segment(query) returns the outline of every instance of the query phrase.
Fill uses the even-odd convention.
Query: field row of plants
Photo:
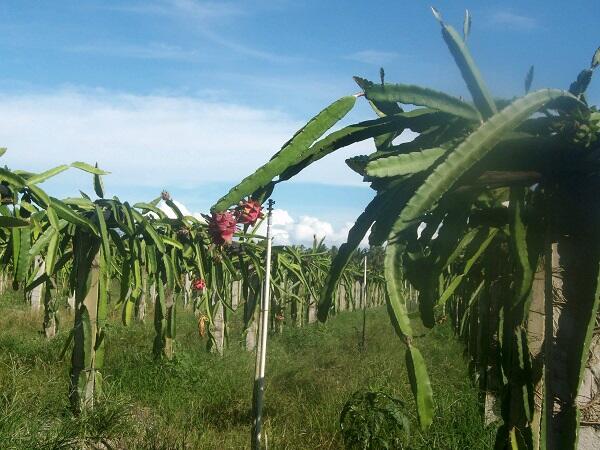
[[[63,165],[38,174],[20,170],[0,169],[2,204],[0,208],[0,290],[11,288],[22,292],[34,311],[43,308],[43,334],[50,339],[57,334],[59,308],[68,307],[73,314],[73,324],[63,325],[71,328],[63,353],[72,348],[69,396],[74,413],[92,408],[102,389],[105,344],[110,327],[108,314],[118,308],[124,325],[151,317],[156,331],[151,350],[157,359],[172,359],[176,350],[177,310],[196,315],[200,337],[208,336],[208,350],[222,354],[228,339],[228,316],[239,307],[243,307],[245,347],[252,351],[256,344],[258,303],[264,280],[265,238],[257,233],[264,216],[260,203],[247,198],[230,210],[206,215],[203,220],[183,215],[167,191],[149,203],[132,204],[104,196],[103,177],[107,173],[96,167],[78,161],[70,166],[92,174],[96,200],[81,191],[81,197],[58,199],[47,194],[39,185],[69,168]],[[298,326],[316,321],[316,302],[331,262],[332,252],[316,239],[312,247],[277,246],[273,249],[271,277],[272,300],[270,329],[282,331],[284,324]],[[380,259],[375,258],[364,268],[359,254],[354,263],[343,272],[343,286],[337,298],[336,311],[380,305],[385,301]],[[361,283],[365,270],[369,273],[366,284]]]
[[[383,68],[378,82],[354,77],[363,92],[338,99],[313,118],[264,165],[237,185],[214,205],[214,212],[222,212],[250,193],[257,199],[268,197],[277,185],[336,150],[366,139],[374,139],[375,152],[345,161],[373,188],[376,197],[365,207],[333,261],[319,304],[319,319],[327,319],[342,271],[368,230],[371,245],[386,244],[384,270],[389,314],[397,334],[406,349],[407,368],[422,428],[427,429],[433,421],[435,405],[428,372],[407,313],[404,279],[418,291],[420,318],[428,329],[449,318],[465,342],[489,417],[500,415],[502,423],[497,434],[497,448],[526,449],[594,449],[600,440],[598,416],[600,343],[598,313],[600,302],[600,111],[587,103],[585,93],[600,62],[600,48],[596,51],[589,66],[580,71],[568,89],[545,89],[529,92],[533,84],[533,66],[525,76],[524,96],[512,99],[497,99],[487,86],[467,46],[472,19],[467,12],[462,35],[444,21],[439,11],[432,9],[446,43],[472,97],[470,101],[421,86],[385,83]],[[325,134],[354,107],[359,98],[367,100],[377,117]],[[419,135],[411,141],[397,144],[396,140],[407,129]]]
[[[205,222],[182,214],[167,191],[151,202],[133,204],[105,197],[102,178],[107,172],[78,161],[70,166],[92,173],[96,200],[87,195],[59,200],[46,194],[38,185],[70,167],[62,165],[41,174],[0,168],[0,258],[4,283],[28,292],[32,305],[44,305],[44,333],[50,338],[55,332],[58,291],[73,297],[74,325],[66,349],[72,344],[70,399],[75,413],[92,407],[101,389],[103,360],[109,308],[121,307],[123,324],[144,318],[147,303],[154,307],[154,356],[168,359],[174,357],[178,303],[195,311],[200,334],[208,333],[210,349],[223,353],[228,314],[243,304],[245,338],[249,350],[256,345],[256,307],[264,280],[265,239],[259,232],[263,204],[276,188],[328,154],[359,141],[373,139],[375,152],[346,160],[374,191],[374,197],[357,219],[345,243],[333,253],[316,240],[312,248],[276,247],[273,252],[271,330],[281,329],[283,323],[298,325],[317,320],[326,321],[332,312],[386,304],[392,326],[405,349],[407,374],[423,434],[432,426],[436,409],[429,369],[419,346],[420,331],[408,313],[414,304],[424,327],[431,329],[449,320],[470,358],[472,375],[480,390],[482,411],[486,421],[500,420],[496,438],[496,449],[591,449],[600,439],[599,324],[600,284],[600,111],[587,103],[585,93],[600,62],[600,48],[567,89],[533,90],[533,66],[525,76],[524,95],[513,99],[494,98],[467,47],[472,18],[466,13],[462,36],[434,9],[443,37],[472,97],[471,101],[415,85],[386,83],[383,68],[378,82],[354,77],[362,92],[336,100],[308,122],[272,158],[216,202]],[[377,117],[329,132],[362,98],[369,104]],[[411,142],[396,143],[406,129],[418,134]],[[358,247],[369,231],[370,252],[361,252]],[[364,255],[370,265],[366,282],[362,284]],[[174,213],[171,219],[158,205],[162,201]]]

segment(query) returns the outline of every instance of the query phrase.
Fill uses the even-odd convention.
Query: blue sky
[[[92,1],[3,1],[0,5],[0,52],[3,64],[0,80],[0,145],[10,147],[3,162],[14,168],[39,170],[74,160],[96,161],[112,173],[105,181],[108,192],[133,201],[153,198],[165,187],[192,211],[204,211],[235,182],[258,167],[303,123],[335,98],[357,91],[352,74],[377,79],[380,65],[385,67],[387,81],[416,83],[468,97],[460,76],[442,40],[427,1],[317,1],[259,0],[205,2],[200,0]],[[599,42],[600,1],[595,0],[563,1],[446,1],[434,3],[446,20],[460,29],[465,7],[472,12],[473,24],[469,45],[492,91],[498,96],[522,95],[524,75],[532,63],[536,70],[533,87],[567,87],[581,69],[587,66]],[[303,222],[333,235],[332,240],[341,240],[349,224],[372,195],[342,162],[350,155],[371,151],[369,142],[330,157],[275,193],[278,206],[289,213],[290,240],[303,239],[304,234],[293,232],[306,215],[316,219]],[[91,192],[89,178],[72,172],[46,187],[58,195],[76,194],[79,188]],[[366,104],[361,101],[346,122],[372,117]],[[594,81],[588,93],[591,103],[600,103],[600,82]]]

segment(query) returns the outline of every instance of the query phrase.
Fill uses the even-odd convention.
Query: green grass
[[[13,299],[4,298],[0,303],[0,449],[116,448],[120,449],[243,449],[249,445],[251,395],[255,357],[242,349],[239,329],[233,327],[226,356],[220,357],[206,352],[206,341],[199,338],[195,319],[191,312],[179,311],[176,361],[157,363],[151,357],[153,328],[151,321],[126,328],[113,319],[106,345],[105,378],[105,398],[92,414],[75,419],[69,414],[67,396],[69,352],[62,362],[59,357],[71,320],[66,312],[62,313],[62,330],[55,339],[48,341],[40,334],[41,316],[35,316]],[[442,326],[416,340],[429,366],[436,402],[436,416],[433,426],[424,434],[418,430],[409,386],[405,372],[402,346],[393,333],[384,308],[367,312],[367,349],[361,352],[358,347],[358,329],[362,318],[360,313],[343,313],[331,319],[328,324],[287,330],[270,338],[267,364],[266,417],[265,428],[270,449],[343,449],[338,420],[343,405],[355,390],[369,388],[383,390],[401,399],[406,405],[412,423],[409,449],[487,449],[493,447],[494,427],[484,428],[478,410],[477,393],[470,380],[460,344],[456,342],[449,328]]]

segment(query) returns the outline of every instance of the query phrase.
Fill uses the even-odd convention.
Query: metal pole
[[[262,428],[262,412],[264,400],[264,393],[265,387],[264,383],[268,328],[270,297],[271,248],[272,242],[271,232],[272,214],[273,206],[275,202],[270,199],[268,203],[267,225],[265,275],[260,308],[259,325],[259,338],[255,371],[253,398],[253,408],[254,416],[252,432],[251,446],[252,450],[261,450]]]

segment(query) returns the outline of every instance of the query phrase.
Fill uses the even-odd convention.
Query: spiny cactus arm
[[[425,172],[406,177],[393,178],[385,187],[380,190],[389,200],[379,213],[369,235],[369,241],[370,245],[382,245],[386,240],[398,216],[418,186],[422,183],[425,178]]]
[[[49,204],[46,209],[46,215],[50,226],[58,230],[62,228],[61,222],[58,217],[58,216],[54,210]],[[61,221],[65,223],[67,222],[63,221]]]
[[[104,339],[106,330],[104,328],[107,322],[108,310],[108,288],[110,284],[110,267],[106,267],[106,261],[108,260],[104,255],[100,254],[99,263],[99,282],[97,318],[99,338],[97,339]],[[96,363],[97,367],[102,368],[103,364],[104,349],[104,345],[99,345],[96,354]]]
[[[158,234],[154,227],[146,219],[143,215],[136,210],[132,208],[131,211],[133,217],[142,228],[143,233],[149,237],[153,241],[156,246],[157,250],[163,253],[166,251],[165,245],[162,238]]]
[[[463,227],[455,227],[454,233],[458,235],[462,234],[460,241],[456,244],[455,249],[448,254],[448,251],[455,245],[451,242],[446,246],[446,251],[439,252],[439,247],[431,246],[431,253],[435,255],[435,266],[439,271],[443,271],[453,264],[465,251],[476,238],[482,235],[482,229],[474,228],[465,233],[464,229],[468,227],[468,223],[464,223]],[[436,242],[445,238],[444,232],[448,228],[441,225]]]
[[[456,30],[442,21],[441,16],[434,14],[441,25],[443,38],[447,45],[463,77],[472,96],[475,106],[485,120],[497,113],[496,105],[491,94],[484,82],[480,72],[475,63],[464,41]]]
[[[583,70],[579,73],[577,79],[570,85],[569,90],[572,94],[579,97],[583,99],[583,95],[587,89],[591,81],[593,74],[593,72],[600,63],[600,46],[595,52],[590,63],[590,67]]]
[[[99,205],[95,205],[96,217],[98,221],[99,230],[101,239],[102,253],[101,257],[104,261],[104,267],[109,268],[111,267],[111,252],[109,236],[106,223],[103,209]]]
[[[289,167],[305,159],[305,153],[315,141],[347,114],[353,107],[356,101],[356,96],[345,96],[333,103],[323,110],[294,135],[270,161],[258,169],[254,174],[247,177],[234,187],[210,209],[215,212],[222,212],[269,182]]]
[[[28,226],[27,228],[11,228],[11,235],[13,255],[14,275],[14,281],[19,282],[26,281],[30,260],[29,251],[31,244],[31,230]]]
[[[19,175],[5,168],[0,168],[0,181],[5,181],[11,185],[18,189],[25,187],[27,183],[26,179]]]
[[[415,115],[405,128],[418,133],[414,139],[395,145],[391,144],[368,155],[370,161],[393,155],[404,154],[441,146],[449,148],[455,146],[463,140],[466,133],[473,131],[478,124],[438,111],[427,108],[420,108],[404,114],[406,115],[411,114]]]
[[[402,255],[404,246],[402,242],[397,240],[393,241],[389,241],[385,251],[384,266],[384,273],[388,296],[388,310],[392,324],[398,336],[406,342],[408,339],[412,338],[413,334],[412,328],[404,300],[402,287],[400,283],[403,278],[402,273]]]
[[[172,290],[175,286],[176,280],[174,264],[171,258],[168,253],[163,253],[162,257],[165,273],[165,278],[166,282],[165,286]]]
[[[373,177],[390,177],[408,175],[427,170],[434,165],[436,161],[446,154],[448,148],[440,147],[435,147],[405,154],[394,155],[384,158],[380,158],[369,162],[366,167],[366,175]]]
[[[168,198],[164,201],[175,214],[177,218],[178,219],[182,220],[184,216],[183,214],[179,208],[173,201],[172,199]]]
[[[0,215],[0,228],[26,227],[30,227],[30,223],[28,220],[17,217],[12,216]]]
[[[149,211],[157,215],[159,220],[167,217],[165,213],[161,209],[150,203],[140,202],[139,202],[135,204],[134,203],[133,208],[140,209],[144,212]]]
[[[27,184],[30,185],[37,184],[41,183],[58,174],[68,169],[70,167],[67,165],[61,165],[38,174],[35,174],[27,178]]]
[[[73,257],[73,251],[67,251],[59,258],[55,264],[55,273],[61,270],[68,262],[72,261]],[[28,292],[43,283],[49,282],[50,279],[49,274],[45,273],[40,276],[34,279],[31,283],[26,286],[24,290]]]
[[[411,387],[417,406],[417,411],[420,425],[422,430],[426,430],[430,426],[433,421],[434,407],[433,392],[426,364],[422,355],[418,348],[411,343],[407,343],[406,360],[407,370]]]
[[[402,84],[387,84],[383,85],[372,85],[365,90],[365,94],[366,98],[373,101],[386,102],[394,102],[423,106],[463,118],[470,121],[480,122],[481,117],[476,109],[471,105],[457,98],[441,92],[426,88],[414,85]]]
[[[466,308],[465,313],[460,321],[460,325],[459,332],[460,336],[464,336],[465,326],[468,322],[472,310],[474,305],[476,305],[479,299],[481,291],[482,291],[485,285],[485,280],[482,280],[477,287],[471,294],[468,302]]]
[[[44,250],[48,245],[53,234],[57,232],[57,229],[53,227],[47,227],[42,234],[38,237],[29,250],[29,254],[32,258],[42,254]],[[61,223],[62,225],[59,230],[63,228],[67,225],[66,221],[62,220]]]
[[[413,221],[432,207],[451,189],[463,174],[489,153],[502,138],[505,133],[511,131],[533,113],[552,101],[560,98],[576,100],[572,95],[565,91],[553,89],[543,89],[529,94],[517,100],[482,124],[479,128],[464,140],[454,151],[450,152],[445,160],[437,166],[416,191],[398,217],[393,228],[394,233],[398,233],[407,227]]]
[[[103,198],[104,196],[104,186],[102,178],[102,175],[96,172],[93,176],[93,184],[94,190],[96,194],[99,198]],[[98,168],[98,164],[96,163],[94,168]]]
[[[180,250],[183,250],[183,245],[178,241],[177,240],[167,236],[162,236],[162,239],[164,243],[165,244]]]
[[[432,123],[436,123],[440,119],[440,115],[432,115],[430,110],[422,110],[406,113],[402,112],[392,116],[387,116],[354,124],[332,133],[315,143],[306,153],[306,158],[285,170],[281,173],[277,182],[288,180],[300,172],[309,165],[326,156],[336,150],[367,139],[384,135],[394,132],[400,133],[408,128],[416,132],[420,132],[430,127]]]
[[[403,112],[403,109],[395,102],[391,102],[375,100],[367,99],[370,105],[374,111],[379,117],[383,117]],[[363,92],[375,85],[373,82],[363,78],[354,75],[353,79],[363,91]]]
[[[59,241],[60,235],[56,230],[52,235],[49,242],[45,260],[45,271],[48,276],[50,276],[54,273],[55,265],[57,261],[59,248]]]
[[[75,225],[83,228],[90,232],[95,236],[99,236],[98,230],[94,224],[86,218],[81,215],[76,213],[64,202],[53,197],[50,197],[50,204],[56,212],[59,217]]]
[[[93,166],[84,162],[78,161],[71,163],[71,167],[73,167],[92,174],[95,175],[106,175],[111,173],[101,169],[96,166]]]
[[[124,224],[125,226],[123,231],[130,237],[133,237],[137,233],[136,224],[132,213],[132,209],[128,202],[124,202],[124,203],[116,205],[121,209],[125,222]]]
[[[438,309],[442,308],[447,301],[451,297],[467,275],[473,266],[489,246],[497,234],[499,229],[490,229],[488,230],[481,230],[477,235],[467,250],[468,258],[465,263],[462,272],[454,278],[443,292],[436,305]]]
[[[525,193],[524,187],[512,187],[510,190],[509,207],[510,215],[509,227],[510,233],[510,244],[513,253],[516,257],[518,276],[516,290],[516,296],[513,308],[517,305],[526,302],[532,286],[534,274],[531,266],[528,249],[527,238],[527,231],[523,220]]]
[[[49,196],[40,188],[36,185],[28,185],[27,189],[37,203],[43,208],[48,208],[51,202]]]
[[[94,210],[94,204],[89,197],[85,195],[81,197],[71,197],[63,198],[62,201],[65,205],[69,206],[73,206],[85,211],[90,212]]]
[[[529,69],[526,75],[525,82],[524,80],[525,94],[529,93],[533,81],[534,75],[534,67],[532,64]]]
[[[467,42],[470,32],[472,22],[472,18],[471,14],[468,9],[466,10],[465,11],[465,15],[463,25],[463,39],[465,43]]]
[[[128,254],[128,252],[124,245],[123,241],[127,237],[124,235],[120,235],[115,229],[109,228],[108,232],[114,245],[118,253],[121,257],[126,258]]]
[[[395,102],[385,102],[368,100],[369,104],[378,117],[383,117],[393,115],[403,112],[403,109]],[[393,140],[399,135],[401,134],[402,130],[398,130],[374,137],[374,142],[377,149],[383,151],[392,145]],[[373,86],[374,83],[363,78],[354,76],[353,78],[362,90],[365,91],[368,87]],[[383,67],[381,76],[382,75],[381,81],[383,84]]]
[[[403,296],[401,283],[402,277],[402,253],[404,246],[402,242],[390,239],[386,248],[384,263],[384,271],[386,282],[387,295],[386,297],[388,313],[396,333],[407,346],[406,355],[407,370],[412,390],[416,403],[419,420],[422,430],[427,428],[432,424],[434,407],[432,390],[426,366],[422,356],[418,349],[412,343],[413,332]]]

